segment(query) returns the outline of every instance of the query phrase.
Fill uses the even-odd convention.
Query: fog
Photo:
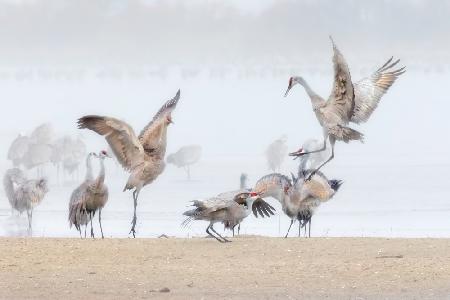
[[[181,89],[181,97],[168,132],[168,154],[185,145],[198,144],[203,148],[201,161],[191,169],[193,181],[186,181],[184,171],[169,164],[163,175],[143,190],[138,208],[138,236],[157,236],[163,233],[182,236],[203,234],[203,223],[194,224],[192,229],[180,229],[181,214],[190,200],[238,188],[241,171],[249,174],[251,184],[269,171],[264,154],[268,144],[286,134],[290,151],[295,151],[308,138],[322,139],[321,129],[312,110],[309,99],[301,86],[293,89],[287,99],[283,97],[290,75],[302,75],[318,94],[328,98],[333,81],[331,35],[347,60],[354,82],[370,74],[393,55],[408,69],[389,90],[368,123],[353,127],[366,135],[365,143],[337,143],[335,159],[323,169],[327,176],[344,180],[345,184],[337,196],[318,210],[313,229],[313,236],[450,236],[449,201],[446,193],[450,163],[447,138],[450,131],[448,84],[450,80],[450,1],[434,1],[432,6],[426,1],[229,1],[129,1],[9,0],[0,2],[0,86],[2,107],[0,114],[0,174],[13,165],[6,158],[10,144],[20,132],[28,134],[41,123],[51,122],[57,136],[81,134],[89,151],[98,151],[106,147],[104,139],[90,131],[76,129],[76,119],[87,114],[107,115],[125,120],[138,132],[148,123],[162,104]],[[49,163],[44,171],[51,183],[50,192],[36,211],[34,222],[36,236],[77,236],[67,225],[67,205],[71,191],[83,180],[84,168],[77,179],[67,178],[63,185],[57,185],[55,168]],[[105,229],[109,236],[126,236],[132,212],[132,201],[130,193],[121,193],[128,174],[111,162],[107,163],[107,183],[110,189],[110,199],[104,211]],[[278,215],[271,220],[245,220],[243,232],[276,236],[287,228],[289,220],[277,205]],[[2,190],[0,194],[0,235],[21,235],[26,227],[26,214],[19,218],[10,216],[9,204]],[[296,170],[297,163],[287,158],[282,168],[285,174]],[[28,170],[29,177],[36,177],[35,170]]]

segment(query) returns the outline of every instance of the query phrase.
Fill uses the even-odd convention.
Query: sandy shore
[[[67,299],[136,298],[214,299],[220,298],[253,299],[294,299],[317,298],[346,299],[450,298],[450,239],[385,239],[365,238],[291,239],[252,237],[241,237],[228,244],[222,244],[210,239],[116,239],[94,240],[64,239],[26,239],[0,238],[0,299],[27,298],[63,298]]]

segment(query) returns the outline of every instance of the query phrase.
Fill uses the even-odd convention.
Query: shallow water
[[[312,236],[320,237],[450,237],[450,203],[445,196],[447,181],[446,176],[448,164],[440,165],[431,161],[442,159],[436,156],[424,165],[411,165],[404,162],[394,165],[386,163],[376,162],[376,157],[360,155],[353,155],[352,163],[342,165],[339,161],[350,161],[347,154],[343,154],[328,166],[326,172],[329,177],[344,180],[344,184],[334,198],[320,207],[312,221]],[[157,237],[163,234],[180,237],[204,236],[207,223],[202,221],[196,221],[186,228],[180,227],[184,218],[181,213],[187,209],[190,200],[211,196],[224,191],[236,189],[239,183],[239,169],[249,174],[251,185],[261,176],[270,172],[266,171],[264,158],[244,157],[222,157],[206,158],[192,168],[192,181],[186,180],[184,171],[169,165],[161,177],[142,191],[138,204],[138,237]],[[67,220],[67,206],[71,191],[76,187],[77,182],[67,182],[62,186],[51,185],[51,190],[40,206],[35,209],[33,223],[33,237],[77,237],[78,233],[74,228],[70,229]],[[110,192],[110,198],[102,214],[104,232],[106,237],[127,237],[132,215],[132,202],[131,193],[121,193],[127,174],[110,162],[107,166],[108,171],[107,182]],[[270,203],[278,209],[276,215],[270,218],[258,219],[251,215],[241,224],[241,233],[271,236],[283,236],[288,228],[290,220],[283,214],[277,201],[269,198]],[[6,200],[2,194],[0,205],[0,236],[27,236],[27,223],[26,214],[12,216]],[[284,167],[284,173],[295,169],[296,163],[288,160]],[[293,225],[291,236],[296,236],[299,228]],[[98,223],[94,222],[95,233],[99,235]],[[221,231],[223,226],[217,223],[216,228]],[[364,165],[364,159],[373,162]]]

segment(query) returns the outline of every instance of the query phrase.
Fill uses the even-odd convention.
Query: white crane
[[[220,222],[224,224],[225,228],[232,229],[246,218],[253,211],[256,218],[259,214],[261,217],[274,215],[275,209],[262,199],[255,193],[244,192],[242,193],[236,194],[230,199],[230,193],[219,194],[218,196],[201,201],[197,200],[192,201],[192,205],[196,208],[184,212],[183,215],[188,217],[183,223],[184,227],[193,220],[200,220],[209,221],[209,225],[206,229],[206,233],[220,242],[231,242],[229,240],[219,234],[213,227],[214,224]],[[216,234],[214,236],[209,230]]]
[[[167,155],[167,162],[173,164],[179,168],[182,167],[184,168],[187,174],[188,180],[192,179],[191,178],[190,173],[190,166],[196,163],[200,160],[202,152],[202,147],[198,145],[187,145],[189,146],[184,146],[180,148],[177,152]]]
[[[92,220],[98,210],[98,217],[102,238],[103,240],[104,237],[101,220],[101,213],[103,208],[108,200],[109,192],[108,194],[108,189],[104,182],[105,178],[105,169],[104,162],[105,158],[110,157],[104,149],[95,157],[98,157],[100,161],[100,170],[96,179],[89,179],[92,175],[92,171],[87,171],[85,182],[78,188],[72,194],[69,206],[69,222],[71,226],[73,223],[80,232],[79,226],[85,224],[90,221],[91,225],[91,237],[94,238],[93,226],[92,225]],[[87,161],[88,169],[90,169],[90,159],[94,155],[88,155]]]
[[[272,142],[267,148],[265,153],[266,155],[267,162],[270,170],[274,172],[279,172],[284,161],[288,154],[288,148],[286,142],[286,136],[282,136],[282,137]]]
[[[174,98],[166,102],[155,115],[152,120],[141,132],[139,136],[136,136],[131,126],[120,120],[111,117],[92,115],[82,117],[78,121],[78,128],[82,129],[85,128],[92,130],[101,135],[104,136],[118,160],[125,169],[130,172],[130,175],[124,189],[124,191],[133,189],[134,213],[130,232],[135,237],[135,228],[137,220],[136,211],[138,195],[143,187],[153,182],[163,171],[165,167],[164,156],[165,156],[167,140],[167,128],[172,122],[171,112],[175,109],[180,97],[180,89]]]
[[[347,143],[352,140],[358,140],[363,141],[363,134],[347,126],[351,122],[359,124],[367,121],[380,102],[381,98],[392,85],[399,76],[405,72],[405,68],[393,69],[394,66],[398,64],[399,60],[392,62],[392,57],[369,77],[363,79],[353,84],[347,64],[343,56],[332,40],[334,54],[333,58],[334,70],[334,80],[332,92],[327,101],[314,92],[302,77],[297,76],[289,78],[289,83],[285,98],[294,85],[298,84],[302,85],[310,98],[314,111],[319,122],[323,129],[324,139],[322,147],[312,152],[324,151],[326,148],[326,141],[329,140],[331,147],[331,154],[329,158],[311,172],[311,174],[305,179],[310,180],[312,175],[322,167],[334,158],[334,145],[337,140],[346,142]],[[296,156],[303,155],[308,153],[302,153],[294,152],[289,155]]]
[[[46,178],[42,178],[35,180],[28,180],[21,170],[17,168],[13,168],[6,171],[3,181],[5,191],[9,201],[13,210],[17,210],[20,213],[27,212],[29,226],[28,227],[29,233],[32,234],[32,222],[33,210],[35,206],[39,205],[48,191],[48,186]]]

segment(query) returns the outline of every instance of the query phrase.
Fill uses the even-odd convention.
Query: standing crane
[[[286,144],[286,138],[287,137],[283,136],[282,137],[272,142],[267,148],[265,153],[266,155],[267,162],[270,170],[274,172],[279,172],[284,161],[288,153],[288,148]]]
[[[319,166],[313,170],[306,180],[310,180],[313,174],[334,158],[334,145],[337,140],[346,142],[347,143],[352,140],[358,140],[363,141],[363,134],[347,126],[351,122],[359,124],[367,121],[380,102],[381,98],[387,91],[401,74],[405,73],[405,67],[393,70],[400,60],[393,61],[393,56],[369,77],[363,79],[356,83],[352,83],[350,72],[346,62],[343,56],[336,46],[331,37],[330,37],[333,47],[334,80],[332,92],[327,101],[314,92],[302,77],[297,76],[289,78],[289,84],[285,96],[286,97],[294,85],[298,84],[302,85],[310,98],[314,111],[319,122],[323,129],[324,140],[321,148],[311,152],[301,153],[297,151],[290,154],[292,156],[299,156],[311,153],[323,151],[326,149],[326,143],[328,139],[331,146],[331,156]]]
[[[108,194],[108,189],[104,182],[105,178],[105,169],[104,162],[105,158],[110,157],[108,153],[104,150],[97,155],[88,154],[87,163],[88,169],[85,182],[73,192],[69,206],[69,224],[74,224],[81,235],[80,226],[90,221],[91,225],[91,237],[94,238],[92,220],[96,212],[99,212],[98,217],[102,238],[103,240],[104,237],[101,220],[101,213],[104,206],[108,200],[109,192]],[[90,158],[93,156],[98,157],[100,161],[100,170],[96,179],[92,179],[92,173],[90,163]]]
[[[214,224],[219,222],[223,223],[226,229],[232,229],[246,218],[253,211],[255,217],[258,217],[258,213],[261,217],[274,215],[275,209],[256,194],[248,192],[244,192],[236,195],[232,198],[227,198],[228,194],[219,194],[218,196],[201,201],[197,200],[192,201],[192,205],[196,208],[187,211],[182,214],[189,217],[181,224],[185,226],[193,220],[202,220],[209,221],[209,225],[206,229],[206,233],[221,243],[230,242],[229,240],[219,234],[213,227]],[[216,234],[214,236],[209,230]]]
[[[92,115],[84,116],[78,120],[78,128],[82,129],[87,128],[105,137],[113,152],[125,170],[129,171],[130,175],[123,191],[133,190],[134,212],[130,233],[135,237],[135,228],[137,220],[136,211],[138,196],[143,187],[153,182],[163,171],[165,167],[164,156],[165,156],[167,141],[167,128],[172,122],[171,112],[175,109],[180,97],[180,89],[174,98],[166,102],[155,115],[152,120],[141,132],[137,137],[132,127],[123,121],[113,118],[104,116]]]
[[[69,216],[68,218],[70,227],[74,226],[79,232],[81,238],[81,226],[85,225],[85,239],[86,237],[86,229],[90,220],[91,222],[90,216],[87,212],[86,208],[86,204],[87,198],[92,197],[92,193],[93,189],[91,187],[94,183],[93,173],[92,166],[92,158],[98,158],[98,154],[92,152],[87,155],[86,162],[86,173],[85,180],[72,192],[71,197],[69,203]]]
[[[28,224],[29,235],[32,235],[32,224],[33,210],[35,206],[39,205],[48,191],[48,184],[46,179],[42,178],[35,180],[31,180],[27,179],[21,170],[17,168],[13,168],[6,171],[3,181],[5,192],[13,210],[16,210],[20,213],[27,212],[29,226]]]
[[[188,180],[191,180],[190,169],[191,165],[196,163],[200,160],[202,152],[202,147],[198,145],[190,145],[181,147],[178,151],[167,156],[167,162],[173,164],[179,168],[182,167],[184,168],[187,174]]]

